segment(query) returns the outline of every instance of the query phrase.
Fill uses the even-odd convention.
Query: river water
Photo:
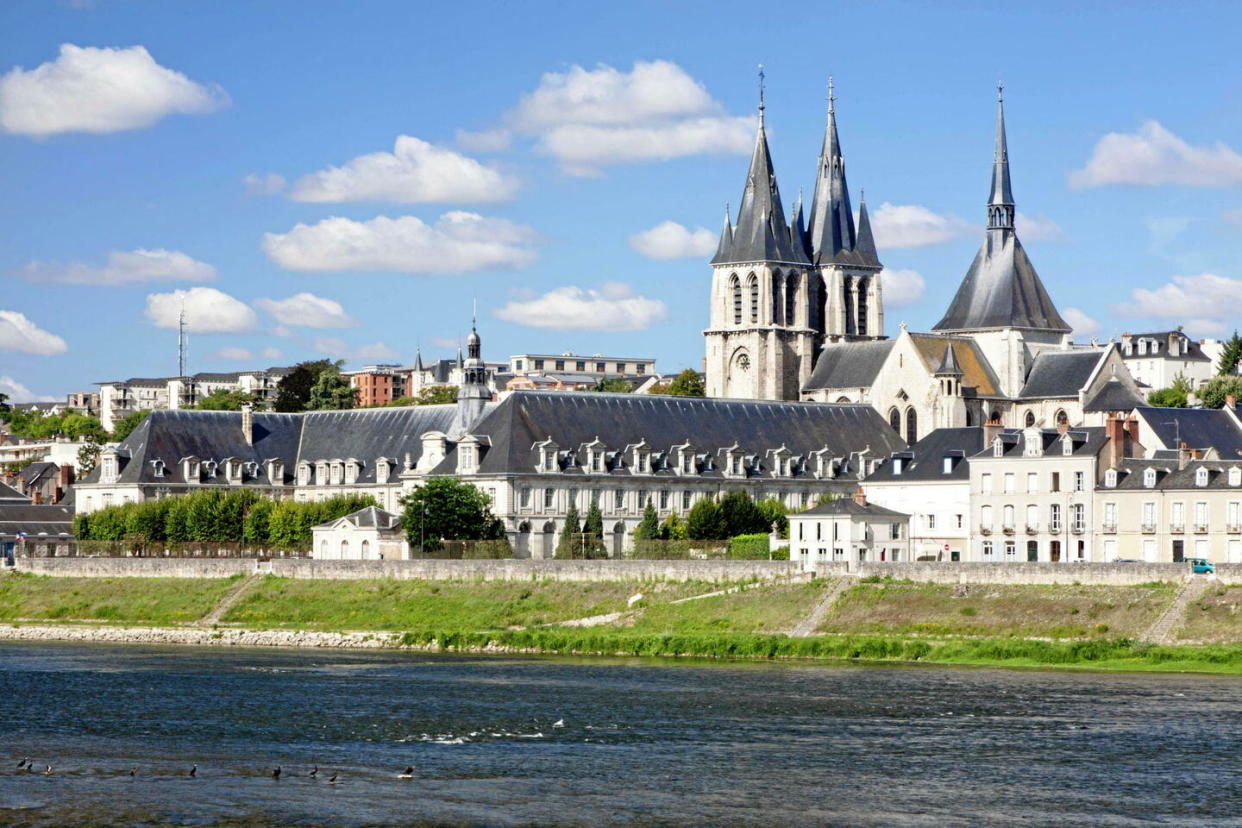
[[[309,825],[434,824],[461,825],[983,825],[987,824],[1242,825],[1242,680],[1170,675],[1093,675],[985,670],[631,660],[427,656],[414,654],[0,643],[0,777],[0,824]],[[15,771],[27,755],[39,772]],[[396,778],[408,764],[415,767],[414,779]]]

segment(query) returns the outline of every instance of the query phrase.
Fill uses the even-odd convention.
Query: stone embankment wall
[[[965,584],[1001,583],[1019,585],[1081,584],[1126,586],[1159,581],[1177,581],[1192,573],[1188,563],[1022,563],[940,562],[883,563],[879,562],[850,562],[847,574],[860,577],[881,577],[922,582]],[[1217,578],[1226,583],[1242,582],[1242,565],[1220,565]],[[829,563],[817,566],[818,577],[840,577],[847,572],[847,563]]]
[[[144,577],[225,578],[240,574],[260,573],[292,578],[347,579],[381,578],[432,580],[482,580],[641,581],[648,580],[730,582],[754,579],[807,578],[798,565],[787,561],[615,560],[449,560],[319,561],[307,559],[275,559],[263,561],[253,559],[133,558],[52,558],[16,558],[16,570],[34,574],[73,577]]]

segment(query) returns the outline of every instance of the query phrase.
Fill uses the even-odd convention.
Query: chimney
[[[31,493],[32,505],[42,505],[42,492],[36,489]]]
[[[254,441],[253,432],[253,408],[251,404],[247,403],[241,406],[241,425],[244,439],[247,445],[252,446]]]
[[[1125,455],[1126,429],[1126,423],[1120,416],[1110,415],[1105,424],[1109,447],[1109,468],[1117,469],[1121,460]]]
[[[983,439],[985,448],[990,447],[995,439],[1001,432],[1003,428],[1002,422],[998,419],[994,419],[985,422],[983,425]]]
[[[1059,433],[1063,434],[1069,431],[1070,426],[1067,421],[1063,421],[1057,423],[1057,429]]]
[[[58,484],[60,488],[67,490],[75,482],[73,465],[69,463],[65,463],[59,467],[59,479]]]
[[[859,506],[867,506],[867,500],[865,492],[862,487],[858,487],[854,494],[854,500]]]
[[[1178,450],[1178,467],[1179,471],[1184,469],[1188,463],[1190,457],[1190,453],[1187,442],[1183,442],[1180,443]]]

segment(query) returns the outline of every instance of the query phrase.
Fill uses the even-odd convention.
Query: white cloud
[[[321,353],[339,359],[366,361],[383,361],[395,359],[399,354],[381,342],[354,346],[341,339],[332,337],[314,339],[312,347]]]
[[[980,232],[981,228],[953,214],[941,215],[919,205],[896,205],[885,202],[870,216],[877,245],[881,248],[907,248],[939,244]]]
[[[157,64],[145,47],[113,48],[80,47],[63,43],[58,58],[28,71],[16,66],[0,79],[0,130],[37,137],[69,132],[107,133],[150,126],[168,114],[210,112],[226,104],[228,99],[221,89],[201,86],[182,74]]]
[[[254,302],[255,306],[269,313],[281,324],[317,328],[346,328],[356,326],[358,322],[348,314],[340,303],[330,299],[316,296],[308,292],[303,292],[283,300],[259,299]]]
[[[0,310],[0,351],[8,351],[47,356],[67,352],[67,345],[62,338],[42,329],[20,312],[5,310]]]
[[[211,265],[194,259],[183,252],[160,249],[149,250],[141,248],[131,251],[109,251],[105,264],[96,266],[78,262],[62,264],[57,263],[31,262],[19,271],[19,275],[31,281],[113,286],[149,282],[163,282],[174,281],[199,282],[210,281],[216,277],[216,269]]]
[[[264,174],[248,174],[242,179],[247,195],[256,196],[274,195],[284,190],[287,183],[283,176],[275,173],[268,173]]]
[[[231,346],[222,348],[213,355],[215,359],[230,361],[251,361],[254,357],[253,353],[249,350],[244,348]]]
[[[260,352],[260,356],[266,359],[279,359],[282,357],[282,353],[280,349],[273,347],[266,347]]]
[[[537,254],[529,245],[536,238],[531,228],[502,219],[486,218],[474,213],[454,211],[444,214],[431,226],[412,216],[393,218],[381,216],[362,222],[340,217],[325,219],[314,225],[299,224],[285,234],[268,233],[264,235],[263,247],[269,258],[285,269],[322,272],[351,270],[414,273],[460,273],[472,271],[527,266],[535,260]]]
[[[492,153],[506,151],[511,145],[512,135],[509,130],[502,128],[474,132],[458,129],[456,133],[456,142],[464,149],[474,152]]]
[[[1191,328],[1191,319],[1199,323],[1198,327],[1216,326],[1220,322],[1236,319],[1242,304],[1242,280],[1208,273],[1191,276],[1174,276],[1171,281],[1153,290],[1138,288],[1132,289],[1130,302],[1113,306],[1113,312],[1123,316],[1182,321]]]
[[[1098,333],[1101,329],[1100,323],[1076,307],[1066,307],[1061,310],[1061,316],[1070,326],[1075,334],[1088,337]]]
[[[898,269],[884,268],[881,272],[881,281],[884,303],[896,307],[913,305],[922,300],[925,290],[925,282],[920,273],[911,269]]]
[[[1242,185],[1242,155],[1219,140],[1211,145],[1197,146],[1190,144],[1155,121],[1147,121],[1134,133],[1109,133],[1098,141],[1085,167],[1070,173],[1069,184],[1076,189],[1112,185],[1128,185],[1145,186],[1176,185],[1198,187],[1228,187]]]
[[[377,152],[357,157],[338,167],[332,167],[302,177],[292,187],[288,197],[295,201],[329,203],[371,201],[402,203],[426,203],[439,202],[480,203],[506,201],[515,195],[519,185],[517,179],[452,150],[436,146],[414,137],[402,135],[397,137],[393,152]]]
[[[47,402],[57,401],[55,397],[34,395],[26,386],[11,377],[6,375],[0,375],[0,394],[7,395],[8,403]]]
[[[508,119],[515,129],[538,137],[538,148],[558,159],[567,174],[596,175],[602,165],[667,159],[707,153],[744,154],[752,150],[754,138],[754,119],[727,115],[702,84],[672,61],[637,61],[628,73],[603,64],[589,70],[576,65],[561,73],[546,73],[535,90],[523,96]]]
[[[649,258],[663,260],[685,258],[699,258],[710,255],[715,251],[718,239],[711,231],[700,227],[692,231],[682,225],[672,221],[664,221],[658,225],[629,237],[628,242],[631,248]]]
[[[1015,218],[1016,231],[1022,240],[1029,241],[1064,241],[1066,236],[1062,228],[1054,221],[1041,214],[1036,216],[1028,216],[1018,211]]]
[[[1228,210],[1221,212],[1221,219],[1227,224],[1242,228],[1242,208]]]
[[[184,306],[186,325],[186,330],[192,333],[231,333],[248,331],[256,326],[257,320],[254,311],[244,303],[231,296],[213,288],[197,287],[186,290],[178,290],[168,293],[147,295],[145,315],[158,327],[174,329],[178,327],[179,314]]]
[[[451,350],[456,348],[461,344],[460,340],[449,337],[432,337],[429,341],[432,346],[447,350]]]
[[[621,283],[606,283],[598,289],[584,289],[574,286],[557,288],[533,299],[512,301],[494,312],[498,318],[531,327],[567,330],[627,331],[641,330],[667,317],[667,306],[661,301],[635,295],[629,286]]]

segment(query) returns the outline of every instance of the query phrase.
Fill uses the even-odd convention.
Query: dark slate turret
[[[729,213],[728,205],[725,206],[724,219],[719,242],[716,253],[712,259],[711,264],[725,263],[731,261],[729,257],[733,242],[733,229],[731,219]]]
[[[833,84],[830,77],[827,120],[823,144],[819,158],[815,186],[807,231],[809,256],[814,264],[847,264],[880,267],[868,221],[863,210],[856,230],[835,115],[835,97]],[[865,245],[862,235],[864,222],[867,230]]]
[[[855,249],[855,254],[859,264],[875,267],[881,267],[866,205],[864,193],[860,199],[859,219]]]
[[[803,201],[801,189],[790,221],[789,232],[792,245],[809,263],[810,260],[810,252],[806,245],[807,235],[803,215]]]
[[[807,259],[800,246],[795,247],[791,242],[766,137],[763,98],[761,93],[757,137],[737,220],[732,230],[732,239],[727,253],[718,252],[712,263],[755,262],[783,262],[805,264]]]
[[[964,374],[958,364],[955,353],[953,344],[951,341],[946,348],[939,365],[933,373],[937,376],[963,376]]]
[[[1069,334],[1071,329],[1059,314],[1017,236],[1015,228],[1016,211],[1011,186],[1002,96],[998,87],[997,131],[986,237],[946,314],[932,329],[938,331],[971,331],[1002,328],[1016,328]]]
[[[487,403],[491,401],[492,394],[488,384],[488,370],[481,356],[481,339],[478,334],[474,320],[472,320],[472,330],[467,339],[467,357],[463,365],[462,384],[458,391],[456,416],[449,435],[457,439],[467,432],[481,416]]]

